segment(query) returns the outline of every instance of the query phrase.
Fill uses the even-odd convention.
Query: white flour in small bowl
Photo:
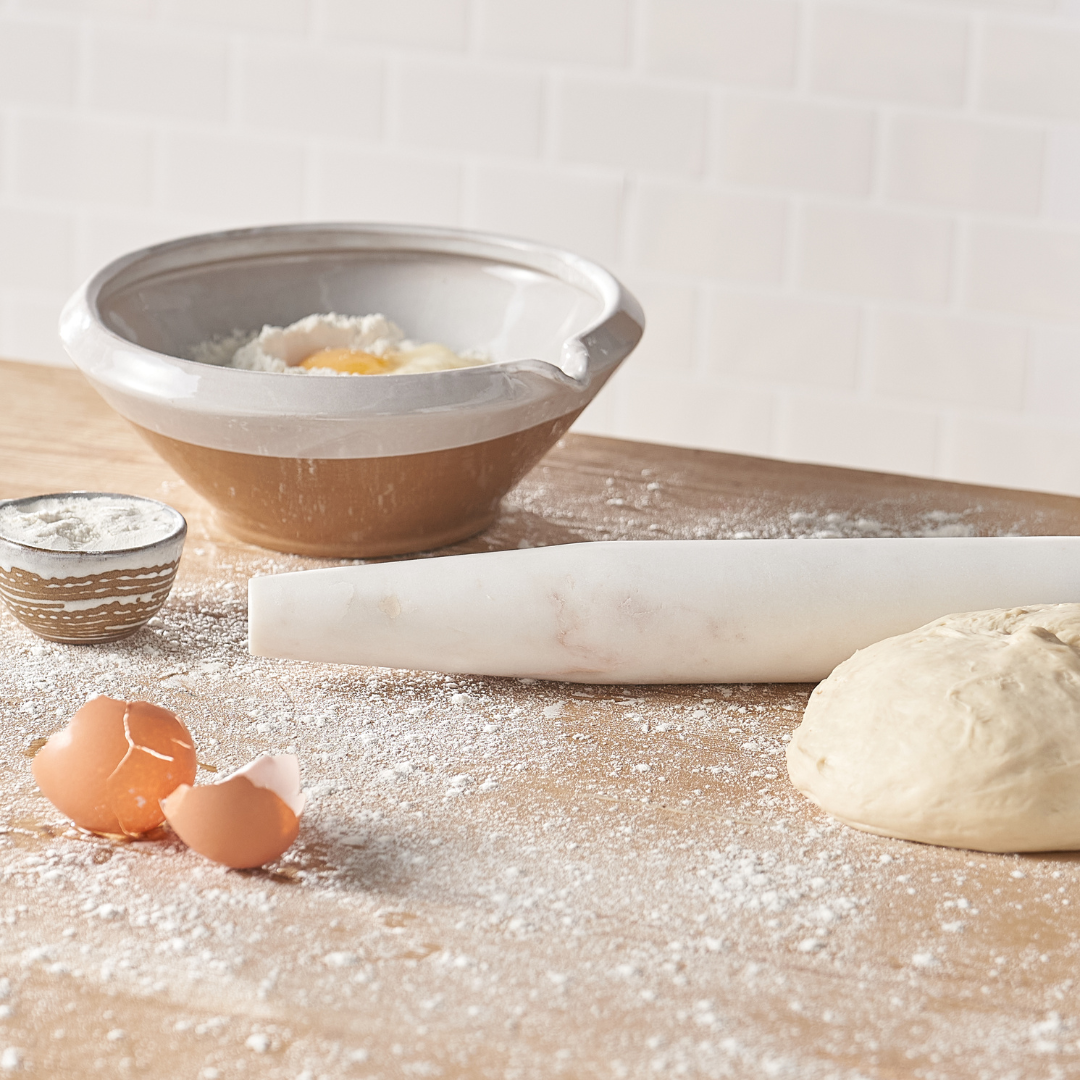
[[[0,505],[0,536],[13,542],[54,551],[106,551],[135,549],[164,539],[178,529],[179,515],[168,507],[145,499],[106,494],[95,496],[73,494],[43,497],[33,501],[19,500]]]

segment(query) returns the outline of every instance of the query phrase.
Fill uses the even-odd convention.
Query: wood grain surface
[[[532,1077],[757,1076],[1014,1078],[1080,1075],[1080,1013],[1076,1001],[1080,874],[1075,853],[999,857],[878,839],[833,824],[789,787],[782,752],[811,686],[584,687],[252,660],[244,650],[244,587],[250,575],[326,564],[272,553],[231,540],[198,499],[72,371],[0,363],[0,498],[73,489],[126,491],[164,499],[186,514],[191,529],[175,592],[157,625],[116,646],[69,647],[41,644],[5,612],[0,619],[0,979],[0,1065],[42,1076],[265,1077]],[[454,552],[621,538],[1080,533],[1080,500],[569,435],[509,497],[496,525]],[[223,872],[185,851],[165,829],[138,844],[75,833],[35,791],[29,771],[33,749],[94,691],[166,704],[189,722],[204,765],[223,773],[265,749],[295,748],[313,798],[297,845],[280,863],[257,872]]]

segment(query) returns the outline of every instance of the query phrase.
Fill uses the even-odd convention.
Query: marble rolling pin
[[[249,648],[256,655],[312,661],[596,683],[798,682],[819,680],[858,649],[953,612],[1080,600],[1080,537],[1063,537],[917,538],[602,542],[323,569],[252,578],[249,584]]]

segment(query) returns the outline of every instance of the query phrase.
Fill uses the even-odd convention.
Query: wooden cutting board
[[[244,649],[244,591],[249,575],[325,564],[238,544],[217,528],[207,507],[69,370],[0,363],[0,498],[76,488],[133,492],[165,499],[187,515],[191,530],[175,593],[157,625],[116,646],[66,647],[41,644],[4,613],[0,618],[0,742],[4,772],[0,817],[0,1059],[44,1076],[297,1076],[590,1077],[684,1076],[1045,1077],[1080,1072],[1080,1016],[1075,993],[1080,872],[1075,855],[993,856],[876,839],[832,823],[790,789],[784,767],[784,739],[797,723],[810,686],[582,687],[253,660]],[[453,552],[616,538],[1080,533],[1080,500],[571,435],[511,495],[497,524]],[[298,844],[279,864],[257,872],[223,872],[187,852],[166,832],[126,845],[74,832],[35,791],[28,771],[33,748],[93,692],[155,700],[186,718],[204,764],[224,773],[264,749],[295,749],[313,799]]]

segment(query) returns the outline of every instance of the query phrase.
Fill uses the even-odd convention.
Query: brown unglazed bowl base
[[[53,643],[69,645],[87,645],[110,644],[131,636],[144,626],[145,622],[133,626],[129,629],[114,634],[103,636],[69,637],[59,636],[30,627],[36,636]]]
[[[83,577],[45,578],[22,568],[0,569],[0,597],[17,620],[41,638],[64,644],[102,644],[117,641],[134,633],[148,622],[162,607],[171,590],[179,559],[169,563],[136,569],[113,570]],[[67,602],[78,602],[81,606],[69,610]]]
[[[293,458],[253,455],[202,447],[167,437],[136,425],[138,431],[170,466],[214,507],[224,528],[241,540],[286,553],[343,558],[390,556],[434,549],[467,538],[488,526],[496,516],[500,500],[539,460],[576,419],[576,411],[510,435],[451,449],[414,454],[364,458]]]

